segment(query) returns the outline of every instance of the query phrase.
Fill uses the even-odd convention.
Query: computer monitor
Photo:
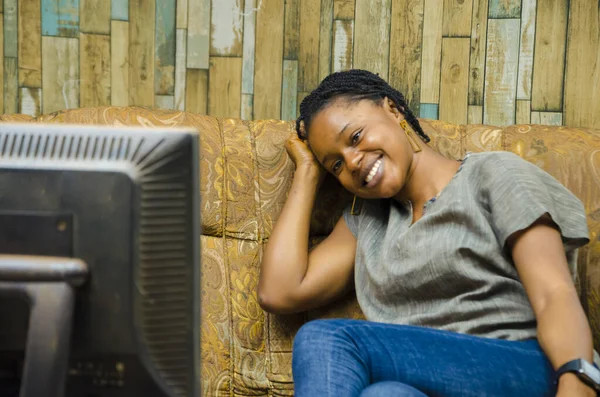
[[[19,376],[21,395],[81,397],[145,397],[196,396],[200,394],[200,336],[199,140],[197,131],[178,129],[29,124],[0,124],[0,363],[0,382],[7,384],[11,370]]]

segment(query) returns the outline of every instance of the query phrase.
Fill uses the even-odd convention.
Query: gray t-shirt
[[[536,318],[505,243],[512,234],[526,228],[547,212],[559,227],[572,275],[576,275],[576,249],[589,242],[585,210],[579,199],[544,170],[509,152],[487,152],[467,155],[455,176],[433,202],[428,203],[424,216],[412,225],[412,209],[409,203],[400,203],[391,199],[363,200],[360,215],[351,215],[348,208],[344,213],[345,221],[357,239],[355,266],[355,282],[358,301],[367,319],[372,321],[423,326],[492,338],[522,340],[536,337]]]

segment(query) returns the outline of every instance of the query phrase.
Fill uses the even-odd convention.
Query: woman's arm
[[[309,253],[308,249],[310,220],[319,183],[325,171],[316,161],[305,143],[296,137],[292,137],[285,146],[296,165],[296,170],[289,195],[266,246],[262,262],[258,290],[259,303],[267,311],[277,313],[289,313],[302,311],[323,305],[344,293],[351,284],[356,242],[343,217],[339,220],[330,236]]]
[[[567,362],[579,358],[584,358],[589,362],[593,362],[593,345],[590,327],[580,302],[570,274],[560,234],[554,223],[547,214],[524,231],[514,234],[509,240],[508,245],[512,251],[512,257],[536,315],[538,326],[538,339],[555,370]],[[560,378],[557,396],[566,397],[595,396],[595,392],[578,379],[574,374],[567,373]]]

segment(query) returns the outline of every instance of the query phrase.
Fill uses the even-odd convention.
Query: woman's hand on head
[[[326,174],[326,170],[321,166],[311,150],[310,149],[305,141],[300,139],[295,133],[287,139],[285,146],[287,152],[289,156],[295,164],[297,170],[303,168],[310,172],[317,172],[319,182],[322,182]]]

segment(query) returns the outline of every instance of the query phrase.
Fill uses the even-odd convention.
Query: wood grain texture
[[[41,88],[41,12],[39,0],[20,0],[18,7],[18,66],[19,70],[18,74],[19,82],[19,86],[35,88]]]
[[[516,124],[531,124],[531,101],[527,100],[516,100]]]
[[[80,45],[80,79],[83,84],[80,85],[80,107],[109,106],[111,102],[111,73],[110,50],[110,37],[105,35],[89,34],[81,33],[79,41]]]
[[[600,10],[596,7],[588,7],[585,2],[578,2],[572,1],[570,6],[568,36],[568,45],[566,66],[564,120],[565,124],[570,126],[600,128]]]
[[[13,114],[18,112],[18,71],[17,58],[5,57],[4,60],[4,113],[9,114]]]
[[[155,0],[130,0],[130,20],[129,24],[130,28],[129,35],[130,40],[129,51],[129,60],[130,64],[129,73],[129,79],[130,87],[137,87],[133,90],[129,90],[129,105],[149,106],[153,106],[154,102],[154,45],[155,31],[153,23],[148,23],[148,21],[155,21]]]
[[[155,105],[153,105],[157,108],[162,109],[174,109],[174,96],[170,95],[155,95],[155,100],[154,98]]]
[[[80,0],[80,31],[86,33],[106,34],[110,34],[111,4],[108,0]]]
[[[390,42],[390,60],[389,83],[405,96],[408,106],[415,114],[419,114],[421,86],[421,70],[422,58],[421,45],[423,34],[423,18],[424,0],[407,0],[406,2],[394,1],[392,4]]]
[[[262,6],[257,14],[256,32],[254,104],[254,117],[258,119],[277,119],[281,113],[281,101],[283,50],[283,37],[284,3],[279,0],[263,0]]]
[[[423,44],[422,45],[422,58],[421,81],[427,83],[421,85],[421,102],[430,104],[439,103],[440,76],[441,60],[442,26],[443,12],[443,0],[424,0]]]
[[[515,109],[517,74],[519,47],[520,21],[516,19],[489,19],[488,24],[487,55],[485,77],[484,113],[483,122],[490,125],[503,126],[514,124],[515,120]]]
[[[241,85],[242,59],[233,57],[211,57],[210,61],[209,78],[209,101],[208,114],[212,116],[221,117],[240,118],[241,114]]]
[[[487,31],[488,0],[473,0],[473,15],[471,25],[471,42],[470,61],[469,84],[469,97],[468,101],[469,105],[473,105],[482,106],[484,93],[484,78],[486,55]]]
[[[20,87],[19,90],[19,100],[18,113],[23,114],[29,115],[33,117],[38,116],[41,112],[42,108],[41,103],[42,97],[41,92],[41,88]]]
[[[442,32],[443,37],[469,37],[471,32],[471,21],[473,10],[473,1],[479,1],[477,0],[444,0],[444,10]]]
[[[176,9],[176,29],[187,29],[188,25],[188,0],[177,0]]]
[[[174,94],[175,76],[176,38],[175,24],[176,20],[176,0],[161,0],[156,4],[155,55],[154,91],[156,95],[171,96]]]
[[[3,15],[4,23],[4,54],[6,57],[17,58],[18,54],[18,34],[17,23],[18,19],[17,10],[17,0],[4,0],[4,11]]]
[[[444,38],[442,42],[441,90],[439,113],[439,119],[458,124],[467,124],[468,90],[469,54],[470,42],[470,38]]]
[[[129,0],[111,0],[111,20],[129,21]],[[186,1],[188,0],[183,0]]]
[[[520,39],[519,63],[517,89],[517,98],[522,99],[529,100],[531,96],[532,77],[536,19],[536,10],[537,0],[528,0],[522,4],[521,26]]]
[[[185,111],[185,100],[186,94],[185,90],[186,84],[186,65],[187,43],[187,31],[184,29],[176,29],[176,50],[175,73],[174,100],[174,109]]]
[[[319,34],[320,28],[321,0],[304,0],[300,2],[300,33],[298,61],[298,89],[304,91],[311,91],[317,87],[319,82]]]
[[[4,78],[4,44],[3,46],[4,40],[4,19],[2,14],[0,14],[0,112],[4,113],[4,83],[5,85]]]
[[[289,60],[297,60],[299,55],[300,37],[300,0],[285,0],[284,19],[284,59]]]
[[[129,22],[123,21],[115,20],[111,22],[111,104],[118,106],[127,106],[129,102]]]
[[[333,19],[333,9],[334,7],[333,0],[321,0],[321,7],[319,39],[319,78],[318,76],[319,83],[331,73],[332,41]]]
[[[521,11],[521,0],[489,0],[489,18],[519,18]],[[525,2],[528,1],[530,0],[525,0]]]
[[[256,0],[245,0],[245,4],[243,42],[242,89],[242,93],[247,94],[252,94],[254,91],[254,75],[255,53],[256,31],[255,27],[256,23],[256,12],[254,11],[256,4]]]
[[[558,126],[562,125],[562,119],[563,115],[559,112],[540,112],[533,111],[531,114],[531,124],[537,124],[554,126]]]
[[[334,13],[333,18],[337,20],[354,20],[355,14],[355,0],[334,0]]]
[[[241,113],[241,118],[244,120],[252,120],[254,119],[253,110],[253,95],[251,94],[242,94]]]
[[[188,18],[187,59],[187,68],[209,69],[210,38],[210,15],[211,13],[210,0],[188,0],[188,15],[193,16]]]
[[[243,16],[240,8],[244,1],[238,0],[220,0],[211,2],[211,28],[210,51],[210,56],[227,56],[242,57],[242,46]]]
[[[355,68],[369,70],[374,73],[378,73],[384,80],[388,80],[389,64],[389,54],[390,50],[389,46],[391,7],[391,0],[356,0],[355,17],[355,37],[361,38],[354,41],[354,62]]]
[[[80,5],[79,0],[41,0],[42,24],[42,35],[49,36],[71,37],[78,38],[79,30]]]
[[[568,0],[538,0],[537,12],[535,50],[533,68],[533,79],[531,99],[533,111],[562,111],[564,69],[568,8]]]
[[[208,70],[204,69],[187,69],[186,80],[186,111],[204,115],[206,115],[208,110]]]
[[[283,67],[282,103],[281,120],[292,120],[296,118],[297,102],[297,91],[298,69],[298,62],[293,60],[284,60]]]
[[[42,83],[43,87],[42,94],[42,103],[43,113],[49,113],[64,109],[79,108],[79,89],[80,85],[79,60],[79,40],[71,38],[53,37],[42,37]]]
[[[348,70],[352,68],[353,60],[353,43],[354,21],[350,20],[334,20],[333,35],[332,72],[338,72],[344,70]]]
[[[483,122],[483,106],[479,106],[473,105],[472,106],[468,106],[468,110],[467,121],[468,124],[482,124]]]

